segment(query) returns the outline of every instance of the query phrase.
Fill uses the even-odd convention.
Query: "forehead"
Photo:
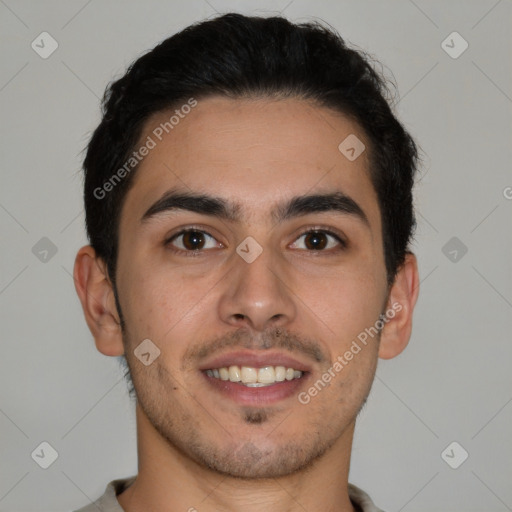
[[[377,200],[369,176],[367,150],[354,160],[350,160],[338,147],[344,140],[355,141],[368,147],[364,133],[356,123],[339,113],[299,99],[270,100],[266,99],[230,99],[213,97],[197,101],[197,105],[186,114],[176,115],[175,110],[158,112],[146,122],[140,140],[141,144],[150,139],[154,146],[139,164],[134,181],[126,197],[121,218],[126,217],[134,222],[136,215],[140,219],[148,207],[168,190],[179,188],[185,191],[207,194],[225,198],[236,204],[239,218],[247,222],[256,217],[266,217],[272,222],[270,205],[288,197],[319,192],[340,192],[365,205],[365,212],[370,221],[379,222]]]

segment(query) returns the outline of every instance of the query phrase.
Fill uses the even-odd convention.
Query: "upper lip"
[[[256,351],[238,350],[240,351],[231,352],[219,355],[202,363],[199,368],[201,370],[215,369],[237,365],[239,367],[244,366],[258,368],[269,366],[283,366],[287,368],[291,368],[305,372],[311,372],[311,366],[293,357],[286,353],[268,350],[262,351]]]

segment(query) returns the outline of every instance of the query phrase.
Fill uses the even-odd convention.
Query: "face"
[[[369,179],[367,151],[351,162],[337,147],[351,133],[365,143],[362,129],[340,114],[300,100],[239,100],[204,98],[160,141],[153,131],[173,113],[162,112],[148,120],[141,142],[150,136],[157,144],[142,161],[124,203],[120,220],[117,286],[125,326],[124,345],[145,427],[158,433],[170,449],[180,452],[204,467],[242,478],[278,477],[306,467],[350,436],[356,417],[369,392],[378,357],[378,336],[369,339],[350,360],[344,356],[361,333],[374,325],[386,307],[388,294],[380,216],[376,194]],[[143,364],[133,352],[147,338],[143,358],[152,364]],[[307,391],[325,376],[316,393]],[[259,380],[260,385],[235,381]]]

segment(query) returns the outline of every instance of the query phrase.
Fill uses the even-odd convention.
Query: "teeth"
[[[264,367],[259,369],[258,372],[258,377],[257,379],[259,383],[266,384],[273,383],[276,381],[275,376],[275,371],[273,367],[269,366],[268,367]]]
[[[282,366],[277,366],[275,369],[275,377],[277,382],[281,382],[285,380],[286,376],[286,368]]]
[[[256,368],[242,366],[241,371],[241,379],[244,384],[249,383],[254,383],[258,381],[258,372]]]
[[[216,369],[210,369],[206,370],[206,374],[210,377],[214,377],[225,381],[238,382],[249,387],[262,387],[286,380],[291,380],[301,378],[304,372],[291,368],[287,368],[283,366],[268,366],[259,368],[243,366],[241,367],[234,365],[228,368],[224,367]]]
[[[228,372],[229,376],[229,380],[232,382],[240,382],[241,380],[241,372],[238,366],[230,366]]]

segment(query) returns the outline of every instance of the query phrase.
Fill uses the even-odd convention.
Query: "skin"
[[[127,329],[122,333],[111,284],[103,262],[88,245],[77,253],[74,275],[77,291],[98,350],[108,356],[126,355],[138,398],[136,407],[139,467],[137,481],[117,498],[126,512],[147,510],[256,511],[267,509],[289,511],[353,511],[347,488],[350,455],[356,416],[368,396],[379,357],[386,359],[397,356],[408,343],[419,285],[415,255],[408,254],[391,287],[387,286],[380,216],[376,194],[369,178],[367,151],[351,163],[337,148],[350,133],[366,141],[359,126],[341,114],[299,99],[234,100],[215,97],[204,99],[142,160],[121,212],[117,280],[118,294]],[[392,319],[307,405],[301,404],[296,394],[273,404],[241,405],[212,388],[198,369],[200,349],[212,356],[246,346],[259,352],[269,345],[312,366],[307,388],[323,375],[364,329],[374,325],[380,314],[398,302],[402,308]],[[141,216],[165,191],[177,186],[189,191],[207,193],[240,203],[241,221],[234,222],[186,211],[165,212],[143,224]],[[333,212],[312,213],[275,224],[268,214],[274,204],[298,195],[340,191],[354,199],[367,216],[368,225],[355,216]],[[170,237],[190,225],[209,233],[199,257],[186,257],[183,237],[165,245]],[[306,230],[320,226],[340,233],[349,244],[345,249],[328,234],[325,249],[313,251]],[[142,365],[132,351],[147,337],[162,351],[150,366]],[[236,247],[250,235],[264,250],[250,265],[236,253]],[[162,112],[147,121],[141,142],[171,114]],[[320,362],[304,347],[313,347],[320,356]]]

